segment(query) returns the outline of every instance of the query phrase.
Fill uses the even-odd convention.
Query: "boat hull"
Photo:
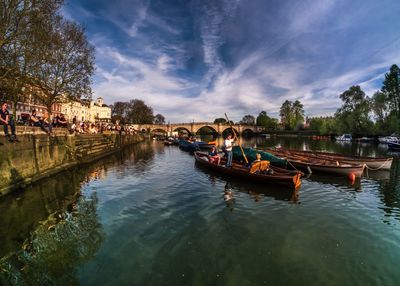
[[[294,150],[282,150],[285,152],[306,155],[304,156],[309,156],[312,158],[326,158],[330,160],[336,160],[342,163],[361,165],[365,165],[371,170],[390,170],[393,161],[393,157],[371,157],[353,156],[349,156],[340,154],[325,152],[321,152]]]
[[[234,163],[232,168],[228,168],[222,165],[218,165],[213,163],[207,162],[209,161],[204,158],[208,156],[201,152],[195,152],[194,154],[197,163],[209,169],[224,175],[244,179],[248,181],[266,184],[270,184],[279,185],[285,186],[289,188],[296,189],[300,188],[301,184],[301,172],[291,172],[283,169],[275,168],[271,168],[274,170],[274,174],[271,175],[267,174],[253,174],[249,173],[249,169],[237,163]]]

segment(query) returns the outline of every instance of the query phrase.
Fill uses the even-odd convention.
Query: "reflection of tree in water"
[[[382,181],[380,185],[381,198],[386,207],[384,209],[385,213],[389,216],[393,216],[398,219],[400,219],[400,161],[397,159],[393,161],[389,181]]]
[[[76,275],[76,270],[78,266],[92,258],[98,249],[104,237],[101,226],[96,211],[97,199],[94,194],[90,199],[80,198],[70,211],[54,214],[34,231],[29,241],[25,243],[22,249],[12,256],[7,258],[0,259],[0,284],[9,285],[79,285]]]

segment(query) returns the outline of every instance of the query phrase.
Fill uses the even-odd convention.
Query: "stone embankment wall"
[[[81,134],[71,135],[64,129],[55,130],[55,136],[51,137],[36,128],[24,127],[18,130],[19,143],[11,143],[6,140],[4,136],[0,136],[0,155],[0,196],[4,195],[15,189],[22,188],[27,185],[76,165],[90,162],[115,152],[126,146],[139,142],[144,140],[141,136],[137,135],[120,134],[113,132],[102,134]]]

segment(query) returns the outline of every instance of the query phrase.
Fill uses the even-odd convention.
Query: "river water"
[[[164,147],[161,142],[152,141],[139,144],[92,164],[71,170],[39,183],[22,192],[0,199],[0,278],[0,283],[14,285],[259,285],[400,285],[400,165],[396,158],[390,171],[371,172],[354,185],[343,179],[315,176],[305,180],[297,194],[275,187],[255,185],[210,173],[194,164],[194,157],[174,146]],[[372,155],[386,155],[387,148],[371,144],[342,144],[334,142],[291,138],[266,139],[254,138],[244,141],[244,145],[262,147],[281,146],[292,148],[334,151],[349,154]],[[230,190],[233,195],[225,196],[224,190]]]

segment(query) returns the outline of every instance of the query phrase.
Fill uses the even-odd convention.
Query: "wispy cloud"
[[[192,120],[210,121],[228,111],[235,121],[249,113],[255,115],[265,109],[270,115],[278,116],[280,106],[284,100],[302,100],[307,115],[332,115],[341,103],[338,95],[352,85],[360,85],[370,96],[379,88],[384,76],[392,63],[400,64],[400,31],[396,25],[400,11],[400,2],[392,0],[378,3],[372,0],[359,1],[307,0],[297,0],[285,3],[261,0],[247,1],[220,0],[212,1],[193,0],[174,3],[159,0],[115,1],[97,1],[95,6],[75,0],[70,0],[63,13],[72,19],[84,23],[87,28],[91,43],[96,46],[96,57],[97,69],[94,88],[95,95],[102,96],[109,102],[141,98],[172,122]]]

